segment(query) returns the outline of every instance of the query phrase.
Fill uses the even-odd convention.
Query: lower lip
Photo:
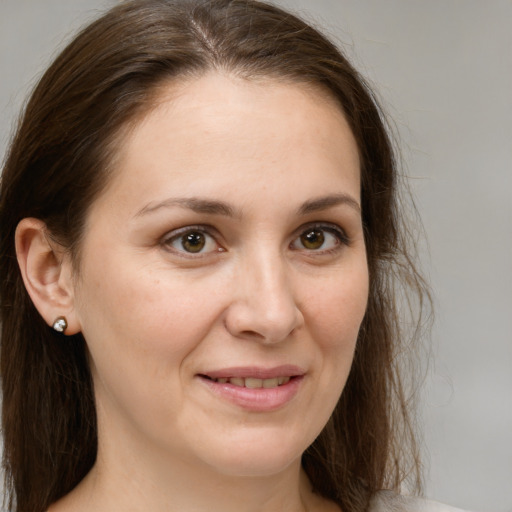
[[[289,382],[280,386],[273,388],[249,388],[238,386],[228,383],[221,383],[199,376],[202,382],[215,394],[248,411],[259,412],[270,412],[281,408],[291,401],[297,393],[304,377],[300,376],[293,377]]]

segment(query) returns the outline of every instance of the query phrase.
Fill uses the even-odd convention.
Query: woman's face
[[[192,82],[169,86],[158,105],[123,141],[111,183],[91,207],[85,232],[79,280],[75,289],[75,311],[90,352],[98,413],[100,452],[106,460],[115,451],[123,464],[143,460],[148,456],[181,461],[189,465],[207,467],[223,474],[260,475],[279,472],[297,460],[325,425],[342,391],[351,366],[357,336],[367,303],[368,275],[360,209],[359,161],[356,143],[336,102],[310,87],[269,81],[249,81],[210,73]]]

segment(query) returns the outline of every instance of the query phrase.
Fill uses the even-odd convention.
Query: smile
[[[219,398],[247,411],[258,412],[270,412],[280,409],[293,400],[301,388],[307,371],[294,365],[283,365],[274,368],[252,367],[241,367],[221,369],[198,374],[197,376],[210,392]]]
[[[240,377],[222,378],[210,379],[216,382],[222,384],[231,384],[235,386],[248,388],[253,389],[263,388],[268,389],[275,388],[286,384],[290,381],[291,377],[287,376],[281,376],[279,377],[262,379],[260,378],[249,377],[245,378]]]

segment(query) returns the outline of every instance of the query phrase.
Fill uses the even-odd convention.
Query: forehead
[[[359,186],[359,160],[356,142],[340,107],[335,99],[318,87],[269,79],[250,80],[218,73],[211,73],[201,77],[168,84],[159,88],[149,112],[132,125],[119,142],[112,182],[113,187],[128,183],[142,192],[152,177],[172,174],[175,185],[197,187],[201,180],[228,181],[234,185],[236,180],[243,176],[245,183],[255,184],[266,178],[268,184],[277,183],[280,174],[290,177],[311,172],[325,179],[329,173],[344,176]]]

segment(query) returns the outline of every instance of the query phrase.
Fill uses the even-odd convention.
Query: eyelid
[[[220,237],[216,229],[208,225],[188,225],[183,227],[172,230],[166,233],[160,240],[160,245],[167,251],[184,258],[195,259],[207,257],[209,255],[226,251],[219,242],[218,239]],[[212,239],[216,245],[216,250],[212,251],[194,253],[183,250],[178,250],[172,246],[172,242],[182,236],[192,232],[199,232]]]
[[[339,244],[335,248],[314,250],[303,248],[304,251],[313,254],[324,254],[338,250],[343,246],[350,245],[351,241],[345,230],[335,223],[318,221],[305,224],[296,230],[291,245],[304,233],[309,230],[314,229],[325,231],[333,235],[338,239]]]

